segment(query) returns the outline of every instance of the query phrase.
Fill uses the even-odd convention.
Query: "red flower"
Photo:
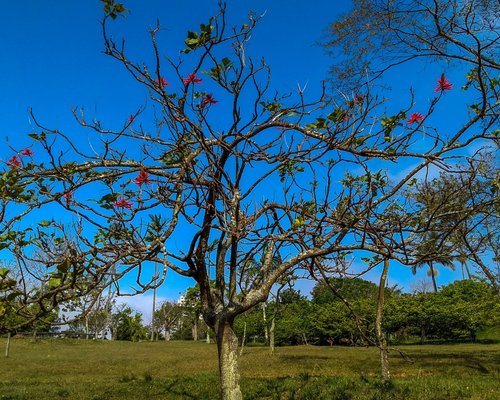
[[[164,77],[159,77],[159,79],[155,80],[155,86],[159,87],[168,86],[170,85],[166,80]]]
[[[21,155],[26,156],[31,156],[35,154],[31,149],[27,148],[21,151]]]
[[[215,100],[211,94],[206,94],[201,103],[201,107],[204,107],[209,104],[217,104],[218,102],[219,101]]]
[[[10,167],[12,169],[21,167],[21,163],[18,157],[14,155],[7,161],[7,163]]]
[[[425,118],[421,113],[415,112],[414,112],[406,122],[409,124],[422,122]]]
[[[128,119],[128,123],[130,124],[134,122],[135,118],[133,115],[130,115]]]
[[[355,103],[359,104],[364,102],[364,96],[360,95],[361,94],[356,94],[354,98]]]
[[[140,186],[145,183],[146,184],[152,183],[151,182],[151,180],[149,178],[149,174],[147,171],[141,170],[138,175],[133,181],[133,182],[139,186]]]
[[[73,195],[72,192],[68,192],[64,194],[63,197],[66,203],[66,206],[69,206],[73,199]]]
[[[187,78],[183,78],[183,82],[184,84],[188,84],[192,83],[199,84],[203,81],[201,80],[203,79],[197,78],[195,73],[190,73]]]
[[[124,198],[120,198],[112,205],[117,208],[121,208],[132,209],[133,203]]]
[[[448,90],[452,90],[453,84],[451,84],[449,80],[445,77],[444,72],[439,79],[436,81],[438,82],[434,92],[443,92]]]

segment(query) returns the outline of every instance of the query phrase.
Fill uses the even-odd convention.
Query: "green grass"
[[[500,389],[496,386],[500,376],[500,344],[457,344],[443,345],[401,346],[414,363],[410,365],[395,352],[390,353],[391,369],[394,379],[386,386],[378,378],[378,354],[376,349],[368,348],[302,346],[278,348],[272,357],[266,347],[246,347],[241,360],[242,386],[246,399],[325,399],[340,400],[363,399],[434,399],[500,399]],[[71,399],[79,400],[148,399],[218,399],[216,347],[205,343],[181,342],[136,343],[75,340],[44,340],[34,343],[27,339],[12,339],[10,358],[1,358],[0,399],[20,400]]]

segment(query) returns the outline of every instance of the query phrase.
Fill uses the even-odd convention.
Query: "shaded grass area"
[[[500,399],[500,390],[497,383],[500,377],[500,344],[457,344],[442,345],[405,346],[401,348],[415,363],[409,364],[393,351],[390,356],[391,368],[394,379],[390,384],[383,384],[378,378],[378,352],[373,348],[329,347],[302,346],[277,348],[275,356],[270,356],[268,349],[263,347],[246,347],[241,360],[242,386],[246,399],[329,399],[338,400],[361,399]],[[11,346],[11,357],[1,359],[0,396],[1,400],[68,399],[82,400],[133,399],[218,399],[216,347],[205,343],[181,342],[145,342],[141,343],[71,340],[49,340],[33,343],[28,340],[14,339]]]

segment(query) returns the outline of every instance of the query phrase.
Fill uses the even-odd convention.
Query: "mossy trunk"
[[[221,400],[243,400],[240,384],[240,376],[238,358],[238,340],[233,329],[233,321],[224,320],[216,323],[215,329],[217,341],[219,368],[219,376],[221,391]]]

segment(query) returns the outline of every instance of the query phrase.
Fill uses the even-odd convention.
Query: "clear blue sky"
[[[7,159],[6,136],[14,146],[21,146],[27,133],[33,131],[27,109],[31,107],[44,125],[69,132],[76,127],[70,111],[71,107],[84,106],[91,115],[95,114],[107,122],[122,124],[129,115],[147,102],[147,95],[128,75],[119,64],[102,53],[103,45],[99,21],[102,17],[102,3],[97,0],[26,0],[4,2],[0,16],[0,133],[1,143],[0,158]],[[234,0],[228,2],[228,19],[237,25],[244,22],[248,10],[266,14],[252,38],[251,53],[265,57],[273,72],[273,83],[276,89],[287,92],[294,91],[298,82],[302,87],[307,83],[311,94],[316,91],[331,62],[317,42],[324,36],[328,23],[351,5],[349,1],[322,0],[313,2],[294,0]],[[116,26],[126,38],[128,47],[137,60],[148,59],[150,55],[148,28],[152,27],[158,18],[164,30],[160,37],[163,51],[174,57],[183,46],[183,40],[188,29],[196,29],[199,23],[205,20],[216,11],[216,1],[204,0],[186,1],[124,0],[125,6],[131,10],[126,19],[116,20]],[[395,87],[394,94],[396,98],[407,91],[410,85],[421,89],[427,94],[420,98],[424,108],[432,93],[438,70],[426,65],[391,76]],[[170,272],[166,283],[159,293],[162,298],[174,298],[193,282],[175,276],[174,272]],[[425,269],[416,277],[412,276],[408,268],[397,268],[391,272],[390,282],[410,289],[411,282],[424,277]],[[439,278],[439,284],[460,276],[460,272],[453,273],[444,268]],[[312,284],[303,284],[303,292]]]

